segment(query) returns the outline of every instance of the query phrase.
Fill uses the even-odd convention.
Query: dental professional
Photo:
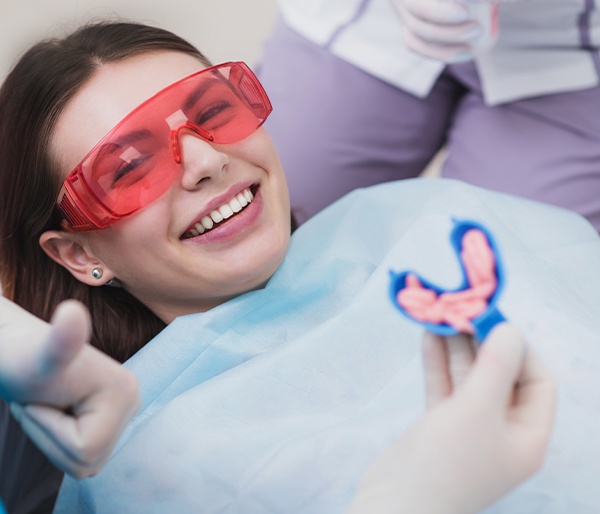
[[[290,210],[286,180],[275,146],[262,126],[271,112],[271,103],[257,78],[244,63],[230,62],[213,66],[196,48],[170,32],[141,24],[110,22],[87,25],[62,39],[43,41],[28,51],[13,68],[0,91],[0,275],[5,296],[31,313],[23,317],[21,309],[4,301],[1,307],[9,321],[0,334],[10,345],[25,325],[33,333],[49,333],[46,321],[64,300],[75,298],[88,307],[93,329],[91,344],[120,361],[132,361],[161,330],[199,315],[211,315],[263,291],[283,262],[290,249]],[[417,424],[375,463],[357,491],[345,485],[343,498],[352,490],[354,512],[389,512],[409,505],[412,512],[477,512],[540,468],[551,432],[555,398],[555,384],[513,326],[501,325],[491,335],[475,360],[472,340],[462,335],[451,340],[429,335],[424,342],[426,391],[430,408]],[[141,444],[138,462],[129,460],[126,453],[138,443],[127,438],[116,450],[118,473],[112,468],[83,483],[68,482],[58,513],[81,509],[98,513],[118,505],[129,512],[148,507],[136,502],[137,488],[151,487],[155,477],[166,490],[148,498],[152,507],[199,508],[225,490],[215,468],[213,489],[195,486],[192,500],[176,491],[180,484],[170,482],[171,472],[184,470],[204,439],[190,436],[185,454],[173,447],[160,453],[160,462],[149,457],[166,440],[153,433],[152,415],[144,412],[127,430],[150,436],[154,444]],[[196,434],[203,424],[218,423],[218,416],[227,411],[214,404],[198,425],[188,417],[202,406],[191,404],[173,420],[181,430]],[[174,340],[168,358],[146,363],[145,369],[159,381],[178,367],[183,342]],[[186,385],[184,379],[166,388],[175,391],[179,401],[151,401],[144,408],[158,409],[187,404],[188,392],[202,391],[202,384]],[[20,421],[42,419],[35,407],[16,408]],[[217,323],[198,333],[195,349],[217,329]],[[74,323],[77,341],[88,339],[80,318]],[[215,372],[226,357],[201,367],[203,373]],[[69,503],[70,487],[79,488],[80,503]],[[106,495],[103,480],[114,479],[119,483]],[[55,400],[59,407],[72,405],[72,395]],[[38,398],[26,394],[7,397],[24,402]],[[53,320],[55,330],[62,328],[60,309]],[[84,345],[72,362],[93,351]],[[232,375],[224,372],[214,383],[218,386]],[[225,438],[229,449],[244,441]],[[241,404],[239,415],[251,410],[250,402]],[[98,358],[98,375],[109,363]],[[108,454],[103,452],[91,461],[102,463]],[[276,496],[278,488],[269,483],[266,489]],[[430,494],[431,478],[439,497]],[[47,438],[42,445],[54,453]],[[261,507],[248,498],[252,510]],[[249,389],[261,380],[246,383]],[[159,418],[170,418],[168,409]],[[226,352],[235,357],[235,347]]]
[[[441,176],[459,179],[475,185],[565,207],[583,215],[600,230],[600,174],[596,163],[600,160],[600,122],[595,110],[600,100],[600,22],[593,1],[535,0],[494,1],[480,0],[278,0],[280,16],[264,51],[258,73],[276,109],[266,125],[279,151],[289,181],[292,210],[299,224],[353,189],[388,181],[418,176],[441,148],[446,149]]]

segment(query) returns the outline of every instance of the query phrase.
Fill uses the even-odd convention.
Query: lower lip
[[[253,226],[262,213],[263,207],[263,202],[260,190],[258,188],[252,201],[244,209],[233,216],[220,225],[198,236],[181,240],[185,243],[192,243],[206,245],[224,244],[229,242],[240,236],[251,227]]]

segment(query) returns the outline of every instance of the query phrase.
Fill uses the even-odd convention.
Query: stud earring
[[[103,274],[103,270],[101,268],[97,267],[94,267],[91,273],[94,278],[99,279],[101,278]]]
[[[122,287],[122,283],[116,278],[113,278],[106,282],[105,285],[111,287],[116,288],[120,288]]]

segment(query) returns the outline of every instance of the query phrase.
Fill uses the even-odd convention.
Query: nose
[[[227,154],[219,150],[209,142],[213,140],[212,135],[205,131],[199,132],[200,127],[191,128],[184,125],[172,132],[172,145],[175,161],[181,164],[181,184],[186,189],[196,189],[200,183],[215,177],[225,169],[230,161]]]

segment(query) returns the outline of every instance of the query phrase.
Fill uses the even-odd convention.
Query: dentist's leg
[[[443,176],[462,180],[486,188],[525,197],[571,209],[585,216],[600,231],[600,118],[597,114],[600,101],[600,86],[584,90],[525,99],[490,108],[484,104],[474,68],[468,65],[452,65],[455,75],[471,88],[458,107],[448,140],[448,158],[442,170]]]

